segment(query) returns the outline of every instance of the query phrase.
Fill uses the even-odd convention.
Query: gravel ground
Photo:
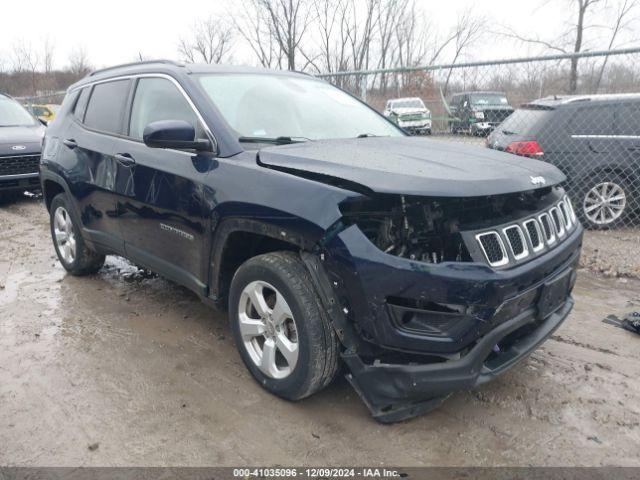
[[[619,315],[640,306],[640,281],[630,278],[606,278],[582,269],[575,291],[576,308],[557,333],[527,359],[499,379],[476,390],[456,394],[434,413],[388,427],[376,423],[344,379],[321,393],[303,402],[287,403],[264,392],[247,373],[232,343],[226,316],[204,306],[193,294],[159,277],[145,274],[121,259],[111,256],[99,274],[81,279],[67,275],[56,260],[49,236],[47,214],[39,201],[26,199],[0,208],[0,465],[58,466],[277,465],[390,465],[423,466],[640,465],[640,416],[640,337],[600,322],[610,313]],[[607,259],[598,243],[605,237],[608,248],[619,248],[622,264],[633,273],[628,245],[639,245],[622,234],[589,235],[585,243],[589,258],[597,250],[598,263]]]
[[[605,231],[590,231],[586,233],[583,245],[583,252],[581,264],[592,271],[613,277],[631,277],[640,278],[640,228],[636,229],[624,229]]]

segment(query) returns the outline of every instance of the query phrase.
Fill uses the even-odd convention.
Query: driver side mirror
[[[187,122],[182,120],[165,120],[153,122],[146,126],[143,133],[143,140],[146,145],[151,148],[177,149],[182,150],[211,151],[212,147],[211,142],[207,139],[195,139],[196,134],[194,126]]]

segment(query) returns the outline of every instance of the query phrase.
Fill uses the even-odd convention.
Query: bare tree
[[[451,40],[447,39],[444,44],[438,46],[438,41],[437,37],[431,36],[434,30],[431,24],[419,12],[414,1],[402,12],[396,31],[396,46],[397,50],[396,59],[397,66],[404,67],[414,67],[426,63],[433,63],[436,59],[441,51]],[[430,57],[428,52],[429,47],[433,47],[434,51]]]
[[[487,21],[482,17],[475,16],[472,10],[468,9],[460,15],[450,37],[454,46],[454,50],[451,65],[456,64],[465,51],[474,43],[481,39]],[[452,73],[452,69],[449,69],[443,90],[443,95],[447,94],[448,87]]]
[[[585,21],[588,11],[592,10],[594,5],[602,2],[602,0],[568,0],[570,7],[575,8],[576,17],[574,21],[570,23],[568,30],[564,32],[557,38],[553,40],[545,40],[538,37],[529,37],[519,34],[512,29],[508,29],[503,34],[507,36],[518,40],[525,43],[534,44],[544,47],[546,49],[564,53],[572,52],[579,53],[583,51],[584,43],[584,33],[588,26]],[[579,58],[575,57],[570,60],[570,71],[568,89],[569,94],[577,92],[578,78],[578,68]],[[544,7],[551,8],[551,3],[547,2]],[[555,2],[552,7],[556,7]]]
[[[37,78],[40,65],[40,55],[32,46],[30,42],[23,39],[19,39],[14,43],[12,60],[13,62],[13,70],[20,73],[25,72],[29,74],[31,90],[31,95],[37,95],[38,85]]]
[[[48,35],[43,39],[42,54],[42,61],[44,72],[49,75],[54,69],[54,59],[55,45],[53,41]]]
[[[589,7],[601,1],[602,0],[572,0],[578,8],[577,17],[577,22],[575,28],[575,39],[573,51],[574,53],[578,53],[582,51],[584,30],[585,28],[585,15]],[[578,71],[578,58],[574,56],[571,60],[569,86],[569,93],[574,93],[577,91]]]
[[[68,59],[68,71],[75,76],[80,77],[85,75],[90,72],[91,68],[92,68],[89,62],[88,55],[85,47],[81,45],[77,45],[72,49]]]
[[[615,20],[611,29],[610,38],[607,49],[609,50],[613,49],[620,34],[625,30],[630,27],[631,23],[635,20],[631,15],[637,8],[638,0],[620,0],[616,7]],[[604,59],[598,73],[594,87],[594,92],[597,92],[600,86],[609,58],[608,54]]]
[[[276,42],[270,21],[263,10],[254,8],[256,0],[245,0],[241,5],[242,13],[234,16],[234,25],[242,37],[250,47],[258,59],[259,63],[264,67],[269,68],[277,67],[282,69],[283,53]]]
[[[342,33],[340,12],[345,9],[343,0],[314,0],[313,5],[318,30],[319,44],[319,51],[320,65],[312,64],[318,72],[332,72],[338,69],[344,57],[344,49],[339,47],[345,43],[340,41],[343,37]]]
[[[296,70],[296,54],[300,52],[301,44],[308,30],[311,20],[312,11],[309,0],[251,0],[247,2],[257,11],[258,19],[267,28],[261,32],[266,32],[271,37],[286,60],[287,68],[291,70]]]
[[[198,62],[202,62],[210,64],[214,63],[216,64],[228,60],[233,44],[234,32],[230,25],[226,22],[211,16],[208,18],[199,22],[194,25],[191,38],[186,39],[184,38],[180,39],[178,46],[178,53],[187,61],[193,63]]]

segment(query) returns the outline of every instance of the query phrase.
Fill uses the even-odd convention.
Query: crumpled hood
[[[316,141],[264,148],[258,152],[259,161],[262,165],[305,176],[305,172],[344,180],[361,185],[375,192],[425,196],[466,197],[503,194],[529,190],[559,183],[565,180],[565,176],[555,167],[547,163],[476,146],[416,137],[370,137],[366,138]],[[532,177],[543,177],[545,183],[534,182]]]
[[[0,155],[21,155],[33,153],[40,153],[41,149],[42,140],[45,130],[44,126],[34,126],[0,127]],[[23,149],[12,149],[12,147],[22,147],[26,147]]]

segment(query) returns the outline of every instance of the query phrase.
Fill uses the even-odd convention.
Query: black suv
[[[640,225],[640,94],[571,96],[557,96],[541,99],[522,106],[493,132],[487,140],[487,147],[546,161],[558,167],[568,178],[567,191],[577,205],[577,213],[588,228],[609,228],[620,225]]]
[[[0,197],[11,197],[23,191],[40,188],[40,181],[38,176],[41,148],[44,131],[44,125],[29,113],[25,108],[12,98],[4,94],[0,94]]]
[[[560,185],[565,177],[552,165],[532,160],[522,161],[508,154],[411,137],[366,104],[327,83],[304,74],[253,69],[154,62],[122,66],[96,72],[70,87],[55,123],[47,130],[41,169],[44,198],[50,214],[53,243],[62,265],[75,276],[97,272],[107,254],[117,254],[190,288],[205,302],[228,309],[232,330],[243,361],[257,381],[270,392],[291,400],[303,399],[329,384],[344,362],[348,379],[380,421],[396,421],[434,408],[451,392],[472,387],[499,375],[533,350],[561,324],[573,306],[572,292],[583,232]]]
[[[456,134],[463,132],[478,136],[486,136],[498,125],[510,115],[515,110],[510,106],[505,94],[501,92],[466,92],[454,94],[449,101],[449,109],[452,117],[449,121],[449,126],[451,134]]]

